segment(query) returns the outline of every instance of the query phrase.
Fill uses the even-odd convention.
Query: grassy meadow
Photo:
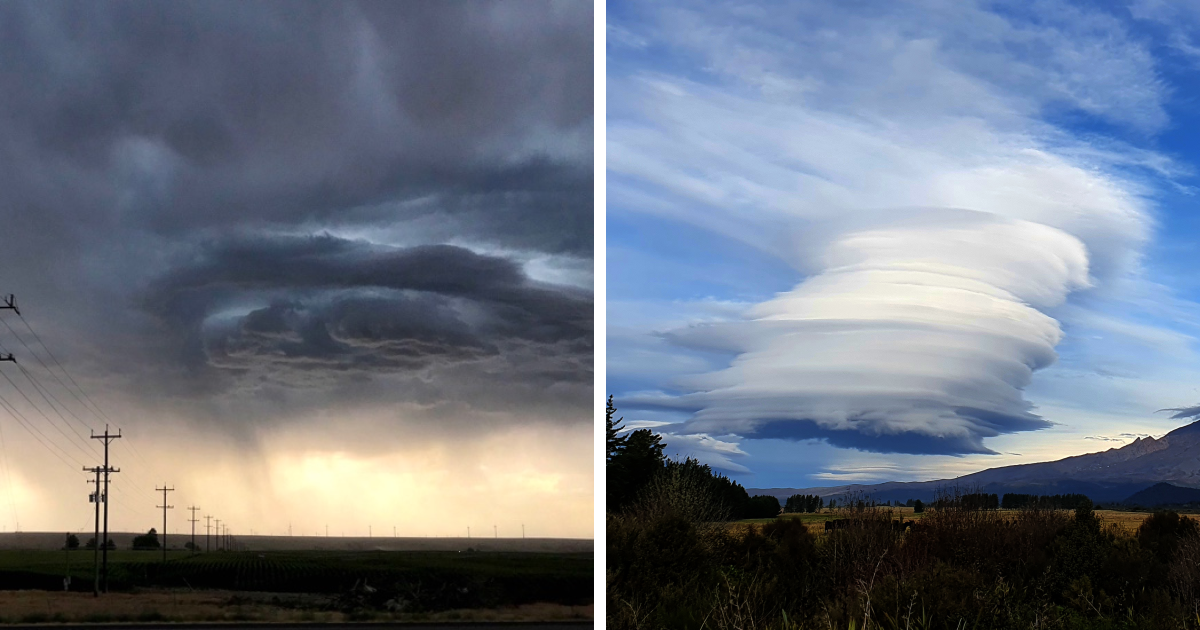
[[[815,535],[823,535],[825,531],[825,523],[845,516],[837,510],[824,509],[813,513],[787,513],[774,518],[743,519],[731,522],[729,526],[732,530],[745,529],[750,525],[761,525],[775,521],[776,518],[797,520],[802,523]],[[1135,532],[1145,519],[1151,516],[1153,512],[1110,510],[1093,510],[1097,518],[1103,525],[1110,525],[1126,532]],[[913,507],[902,507],[879,508],[889,512],[892,519],[912,520],[916,522],[930,512],[915,513]],[[1020,514],[1021,510],[997,510],[998,514],[1014,519]]]

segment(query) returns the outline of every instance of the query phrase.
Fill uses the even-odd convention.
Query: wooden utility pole
[[[104,512],[103,541],[97,541],[103,548],[101,553],[102,563],[101,579],[103,592],[107,593],[108,577],[107,567],[108,535],[108,504],[107,499],[109,487],[109,473],[118,472],[121,470],[109,467],[109,446],[112,440],[121,438],[120,429],[116,435],[109,434],[109,427],[106,423],[105,433],[101,436],[91,435],[91,439],[98,439],[103,441],[104,447],[104,465],[103,492]]]
[[[201,508],[195,506],[191,506],[187,508],[191,513],[192,518],[188,520],[192,523],[191,532],[191,550],[194,554],[197,550],[195,540],[195,525],[198,520],[195,516],[195,512]]]
[[[204,517],[206,521],[205,531],[206,539],[206,552],[210,551],[210,519],[213,518],[209,515],[205,515]]]
[[[13,310],[16,314],[20,315],[19,311],[15,303],[15,296],[11,294],[4,298],[3,303],[0,303],[0,310]],[[6,354],[0,354],[0,362],[12,362],[16,363],[14,356],[10,353]]]
[[[89,494],[89,501],[94,503],[95,521],[95,534],[93,540],[96,543],[94,547],[94,563],[95,567],[94,586],[94,596],[98,597],[100,590],[100,562],[99,558],[100,544],[100,528],[99,505],[101,501],[100,486],[100,475],[103,470],[102,466],[101,467],[84,468],[85,471],[92,472],[96,475],[95,481],[89,480],[89,483],[96,483],[96,492]]]
[[[215,534],[217,542],[217,550],[220,551],[221,549],[221,519],[214,519],[216,524],[216,530]]]
[[[169,488],[164,484],[163,488],[156,487],[155,490],[163,492],[163,505],[156,507],[163,508],[163,535],[162,540],[163,562],[166,563],[167,539],[167,509],[173,509],[173,506],[167,504],[167,493],[174,490],[174,488]]]

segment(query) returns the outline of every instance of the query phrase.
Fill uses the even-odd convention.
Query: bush
[[[654,619],[657,627],[698,627],[703,615],[704,604],[711,596],[719,575],[710,544],[703,531],[687,520],[677,515],[656,515],[651,518],[609,515],[606,525],[609,587],[607,591],[609,609],[623,611],[611,620],[613,627],[640,627],[648,619]]]
[[[1175,552],[1180,540],[1187,538],[1193,538],[1200,534],[1200,529],[1196,521],[1172,511],[1157,511],[1142,522],[1137,531],[1137,536],[1139,544],[1153,553],[1158,560],[1164,564],[1168,562]]]
[[[695,459],[689,459],[682,463],[671,462],[652,479],[645,486],[626,511],[644,521],[651,521],[668,516],[677,516],[692,524],[722,522],[728,520],[732,511],[713,490],[713,476],[709,467],[700,465]]]
[[[1103,525],[1087,502],[1077,502],[1074,513],[1044,508],[1045,502],[1030,502],[1016,513],[981,509],[950,496],[908,528],[889,509],[876,507],[861,497],[845,497],[836,513],[837,525],[814,536],[800,518],[779,518],[763,525],[699,526],[677,516],[608,518],[608,626],[618,628],[879,628],[1123,628],[1196,627],[1200,608],[1200,537],[1192,520],[1166,513],[1147,520],[1135,536]]]

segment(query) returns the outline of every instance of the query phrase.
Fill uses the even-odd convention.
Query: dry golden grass
[[[1130,533],[1135,532],[1142,522],[1152,514],[1152,512],[1131,512],[1107,510],[1096,510],[1095,514],[1104,524],[1111,524],[1116,526],[1123,531]]]
[[[1150,516],[1152,512],[1134,512],[1107,510],[1098,510],[1094,513],[1105,523],[1113,525],[1123,532],[1134,533],[1144,520]],[[824,510],[818,513],[794,514],[784,514],[784,518],[801,519],[812,534],[821,534],[825,532],[824,523],[830,520],[844,517],[836,511]],[[899,518],[905,520],[919,520],[924,514],[915,514],[912,507],[885,507],[879,509],[890,511],[892,519]],[[766,523],[774,519],[752,519],[730,523],[729,527],[731,531],[744,533],[750,525]],[[1015,515],[1017,510],[1001,510],[1002,515]]]
[[[545,621],[590,620],[594,614],[593,606],[567,606],[555,604],[535,604],[496,609],[453,610],[427,614],[391,613],[383,612],[355,615],[334,611],[276,605],[271,602],[272,594],[225,591],[182,591],[155,590],[133,593],[109,593],[98,598],[89,593],[30,591],[0,591],[0,623],[155,621],[181,622],[192,621],[333,622],[377,620],[424,621]]]

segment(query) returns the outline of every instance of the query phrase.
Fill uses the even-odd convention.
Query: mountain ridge
[[[1121,501],[1158,483],[1166,482],[1179,487],[1200,489],[1200,423],[1189,423],[1173,430],[1160,438],[1139,438],[1128,444],[1103,451],[1072,456],[1052,461],[995,467],[953,478],[916,482],[891,482],[803,488],[747,488],[751,494],[768,494],[784,500],[793,494],[814,494],[827,498],[860,491],[880,501],[916,499],[927,500],[933,499],[939,488],[954,486],[990,493],[1064,494],[1069,493],[1085,494],[1097,502]]]

